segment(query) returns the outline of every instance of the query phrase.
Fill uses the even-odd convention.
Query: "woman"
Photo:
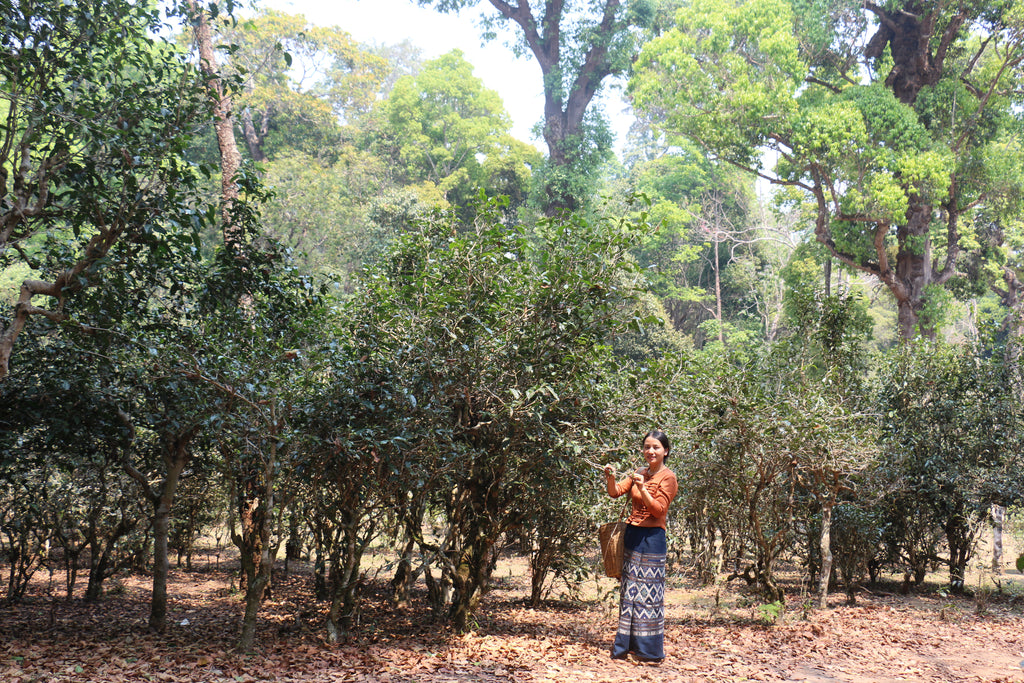
[[[631,495],[632,511],[628,519],[624,542],[625,550],[621,586],[619,623],[612,652],[612,658],[625,658],[632,652],[639,660],[659,662],[664,658],[664,592],[666,572],[666,524],[669,505],[677,493],[678,485],[676,475],[664,465],[670,450],[670,439],[661,430],[651,430],[643,439],[643,453],[648,466],[639,469],[629,477],[617,482],[611,465],[604,468],[608,494],[615,498],[627,493]]]

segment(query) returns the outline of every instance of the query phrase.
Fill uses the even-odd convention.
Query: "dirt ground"
[[[884,587],[860,592],[855,606],[845,606],[845,595],[833,593],[827,610],[811,609],[797,586],[790,586],[785,612],[769,624],[770,613],[751,601],[740,585],[728,584],[715,611],[712,592],[677,576],[670,579],[667,602],[666,660],[658,666],[609,659],[608,652],[615,630],[617,583],[608,578],[588,580],[575,600],[555,599],[534,610],[524,604],[529,585],[521,558],[500,563],[494,586],[483,601],[473,632],[457,636],[432,616],[420,596],[402,610],[387,603],[380,591],[386,574],[369,577],[359,632],[341,645],[326,644],[323,617],[327,604],[314,602],[307,566],[278,581],[261,614],[258,652],[243,655],[233,650],[243,604],[225,564],[200,561],[194,572],[172,571],[170,627],[163,636],[146,633],[150,576],[122,576],[108,585],[108,594],[97,604],[63,600],[61,575],[41,576],[28,599],[19,605],[0,605],[0,681],[7,683],[91,681],[117,683],[140,681],[247,683],[255,681],[332,683],[353,682],[427,683],[485,681],[545,682],[706,681],[787,681],[824,682],[955,681],[1024,682],[1024,577],[1012,570],[1000,575],[1000,592],[989,584],[964,597],[947,596],[933,583],[906,597]]]

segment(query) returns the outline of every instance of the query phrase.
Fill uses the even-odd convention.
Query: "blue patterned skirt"
[[[624,561],[621,584],[620,610],[617,633],[612,651],[612,658],[623,658],[631,651],[639,658],[650,660],[664,659],[664,606],[667,546],[665,529],[638,527],[630,525],[626,527]]]

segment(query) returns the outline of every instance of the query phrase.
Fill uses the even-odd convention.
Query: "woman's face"
[[[643,447],[643,453],[648,465],[649,469],[657,471],[662,466],[667,452],[660,440],[654,437],[648,437],[644,440]]]

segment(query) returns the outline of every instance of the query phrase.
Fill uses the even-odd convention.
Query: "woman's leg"
[[[664,529],[626,527],[624,567],[620,585],[620,610],[618,627],[611,657],[621,658],[631,651],[642,659],[659,660],[664,658],[664,591],[667,548]]]

